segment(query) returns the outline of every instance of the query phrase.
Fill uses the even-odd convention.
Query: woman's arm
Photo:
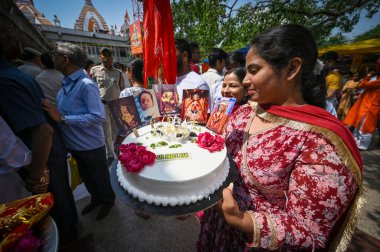
[[[287,200],[284,208],[279,210],[277,207],[269,208],[264,212],[241,212],[232,198],[232,194],[223,192],[223,200],[219,206],[228,224],[252,237],[253,242],[250,246],[268,249],[277,249],[283,246],[306,249],[325,247],[332,229],[334,225],[346,210],[355,194],[357,187],[353,173],[343,164],[334,147],[321,136],[316,135],[305,144],[304,149],[294,165],[294,168],[289,179],[289,189],[284,193]]]

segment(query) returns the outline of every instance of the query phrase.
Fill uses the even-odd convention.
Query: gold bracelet
[[[250,247],[258,247],[259,245],[259,239],[260,235],[258,231],[258,227],[257,227],[254,215],[254,212],[250,210],[247,211],[252,220],[253,230],[252,238],[252,242]]]

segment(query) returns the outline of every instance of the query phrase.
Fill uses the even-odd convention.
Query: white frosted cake
[[[140,173],[127,172],[119,160],[117,170],[118,180],[123,189],[134,197],[151,204],[167,206],[173,206],[194,203],[207,197],[219,189],[228,176],[229,168],[229,161],[226,154],[226,150],[225,146],[221,151],[211,153],[207,150],[200,147],[195,143],[189,140],[179,141],[170,141],[166,138],[160,136],[153,131],[150,125],[138,129],[139,137],[137,137],[132,133],[124,140],[123,144],[134,143],[145,146],[156,155],[156,159],[153,165],[146,165]],[[197,134],[208,131],[205,127],[201,127],[197,126]],[[163,140],[168,145],[155,147]]]

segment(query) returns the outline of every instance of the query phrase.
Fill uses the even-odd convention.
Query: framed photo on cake
[[[207,116],[208,104],[209,92],[208,90],[194,89],[183,89],[183,94],[181,114],[181,120],[184,121],[184,120],[192,122],[199,124],[207,124]]]
[[[134,92],[133,95],[135,99],[135,102],[140,118],[142,124],[146,124],[150,122],[150,120],[161,116],[159,111],[157,102],[155,94],[153,90],[154,89],[144,89],[146,90],[141,90],[138,92]]]
[[[235,98],[223,97],[219,97],[215,102],[214,108],[207,123],[206,127],[211,130],[219,134],[221,134],[228,120],[229,115],[230,115],[236,100]]]
[[[153,87],[154,92],[156,96],[156,98],[158,105],[159,111],[162,116],[164,115],[173,114],[179,114],[180,112],[179,97],[177,91],[176,85],[172,84],[154,84]]]
[[[109,108],[112,116],[119,131],[119,134],[124,135],[129,134],[130,130],[142,124],[141,123],[140,117],[136,107],[135,100],[133,96],[125,97],[107,102]]]

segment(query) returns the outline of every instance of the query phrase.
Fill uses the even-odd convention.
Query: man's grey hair
[[[82,48],[74,44],[65,42],[55,42],[54,52],[64,55],[66,55],[69,59],[71,63],[82,68],[86,67],[87,60],[87,56],[82,49]]]

